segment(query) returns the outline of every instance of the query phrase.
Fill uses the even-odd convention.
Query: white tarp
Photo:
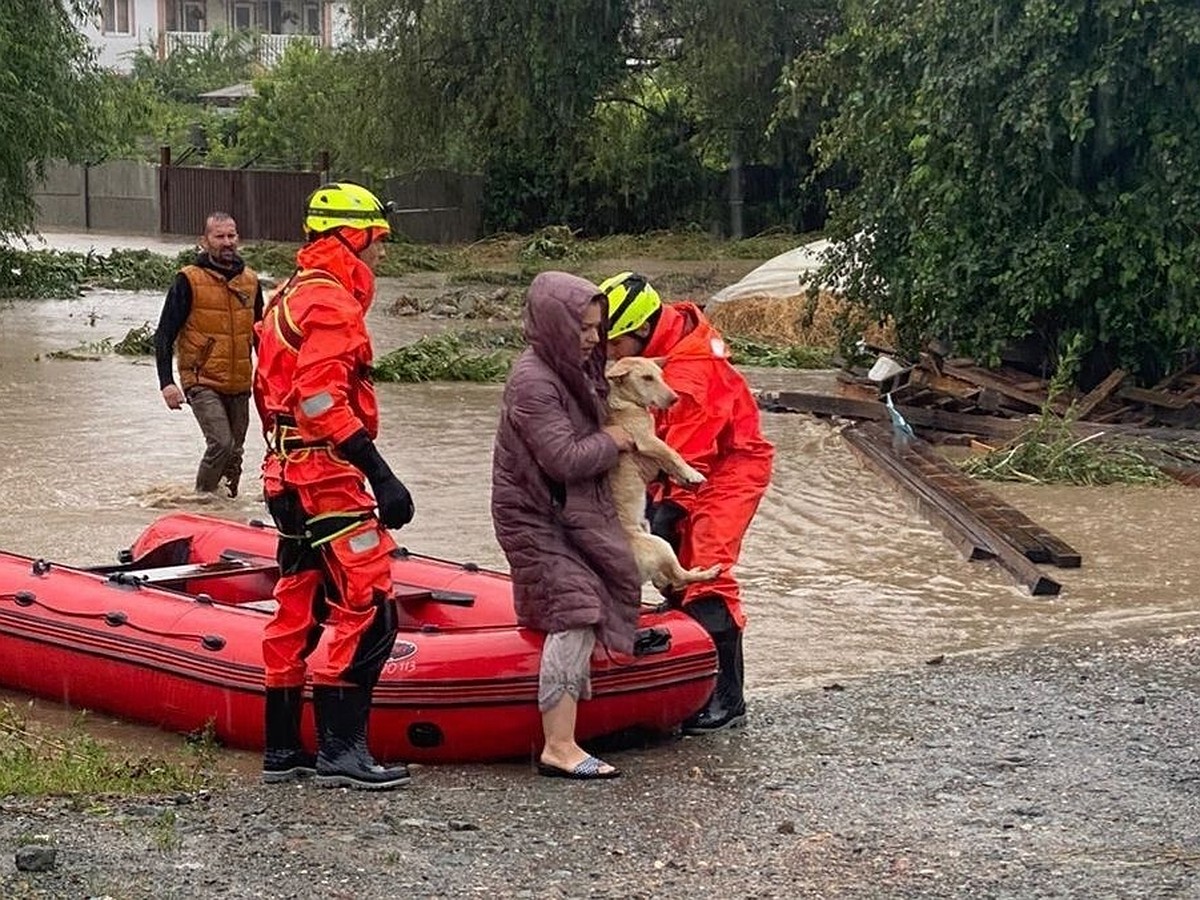
[[[720,303],[746,296],[767,296],[788,297],[797,295],[807,288],[812,273],[820,266],[822,254],[830,247],[831,241],[820,239],[781,254],[758,267],[734,284],[724,288],[712,296],[706,305],[709,310]]]

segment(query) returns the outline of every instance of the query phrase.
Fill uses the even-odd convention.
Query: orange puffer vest
[[[191,264],[181,270],[190,283],[192,299],[190,315],[176,338],[176,351],[182,388],[186,391],[197,385],[208,387],[225,394],[249,393],[252,383],[252,351],[255,303],[258,287],[257,275],[248,267],[228,281],[212,270]]]

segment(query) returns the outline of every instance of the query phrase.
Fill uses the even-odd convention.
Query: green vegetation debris
[[[499,382],[506,377],[519,345],[514,345],[510,336],[498,337],[504,332],[481,332],[449,333],[424,337],[412,344],[392,351],[375,362],[374,371],[375,379],[382,382],[419,382],[444,381]],[[488,341],[501,343],[498,350],[495,344]]]
[[[833,349],[824,347],[792,345],[776,345],[734,336],[727,336],[732,362],[738,365],[803,369],[817,369],[828,368],[833,365]]]
[[[998,481],[1015,481],[1039,484],[1104,485],[1115,484],[1164,484],[1171,480],[1135,443],[1105,439],[1104,432],[1080,437],[1072,430],[1070,421],[1046,411],[1036,424],[1003,447],[985,454],[966,458],[959,464],[965,472],[974,477]]]
[[[154,343],[156,330],[148,321],[140,326],[129,331],[124,338],[112,345],[113,351],[121,355],[137,356],[154,355],[156,347]]]
[[[174,278],[179,265],[172,258],[146,250],[114,250],[108,254],[37,250],[23,251],[0,246],[0,297],[28,299],[73,298],[89,287],[129,290],[166,290]]]
[[[22,710],[9,702],[0,705],[0,795],[29,795],[33,796],[114,794],[139,795],[195,791],[212,783],[215,744],[210,741],[184,745],[178,762],[144,755],[132,757],[84,732],[82,726],[88,714],[82,713],[66,734],[50,736],[31,724]]]

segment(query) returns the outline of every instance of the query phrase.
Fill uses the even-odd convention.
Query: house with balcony
[[[252,33],[262,63],[269,66],[277,62],[290,42],[306,41],[322,47],[338,46],[354,38],[354,23],[348,0],[100,0],[100,16],[83,24],[83,29],[97,51],[100,65],[119,71],[130,71],[132,56],[139,48],[153,48],[160,58],[165,58],[182,45],[205,46],[218,31]]]

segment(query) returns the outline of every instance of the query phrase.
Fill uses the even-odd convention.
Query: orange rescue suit
[[[684,508],[687,517],[679,524],[680,562],[686,567],[722,564],[722,572],[715,581],[689,585],[683,597],[684,605],[700,596],[715,595],[724,600],[739,630],[745,626],[739,586],[731,571],[740,556],[742,539],[770,482],[774,448],[762,435],[758,407],[743,376],[730,363],[722,337],[692,302],[663,305],[660,317],[642,355],[663,359],[664,380],[680,397],[670,409],[656,413],[656,433],[707,478],[696,490],[658,483],[652,487],[652,500],[668,499]]]
[[[378,407],[370,375],[373,353],[365,317],[374,293],[373,272],[334,236],[327,236],[303,247],[296,256],[300,271],[272,297],[258,326],[258,363],[253,390],[269,447],[263,466],[264,494],[280,529],[280,577],[274,594],[280,608],[265,630],[263,647],[267,687],[292,687],[304,684],[307,657],[315,646],[327,617],[331,628],[327,662],[313,673],[313,683],[374,685],[395,631],[390,608],[391,580],[390,554],[396,544],[374,515],[375,500],[367,490],[363,474],[337,452],[336,446],[363,429],[374,440],[378,431]]]

